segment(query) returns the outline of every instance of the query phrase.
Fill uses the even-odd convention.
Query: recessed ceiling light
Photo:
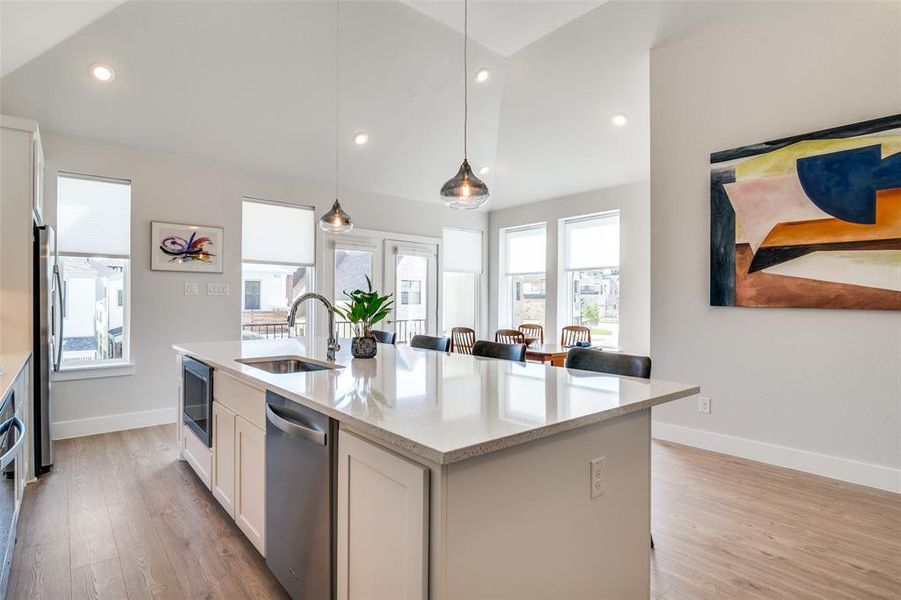
[[[363,132],[355,134],[353,140],[356,145],[361,146],[366,145],[369,141],[369,135]]]
[[[115,71],[107,64],[96,64],[90,66],[90,75],[96,80],[105,83],[109,83],[115,79]]]
[[[490,71],[486,68],[482,68],[477,72],[475,77],[477,82],[482,83],[486,82],[490,77]]]
[[[623,113],[618,113],[611,116],[610,120],[613,125],[617,127],[623,127],[629,124],[629,116]]]
[[[482,175],[486,175],[491,171],[490,167],[486,166],[484,166],[479,169],[479,174]]]

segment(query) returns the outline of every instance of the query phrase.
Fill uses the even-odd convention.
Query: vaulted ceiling
[[[0,111],[38,120],[45,131],[234,164],[264,172],[328,184],[335,177],[335,2],[89,2],[79,15],[55,1],[63,13],[24,11],[17,1],[0,1],[3,32]],[[714,8],[688,2],[509,2],[474,0],[471,6],[469,158],[474,167],[488,166],[493,209],[643,179],[648,176],[648,49],[659,40],[711,15]],[[339,161],[343,187],[437,203],[439,186],[456,170],[462,157],[462,38],[452,18],[460,3],[421,0],[341,1]],[[26,51],[12,50],[7,32],[24,23],[41,34]],[[88,77],[89,64],[107,62],[116,70],[116,80],[103,85]],[[632,117],[627,128],[612,128],[608,118],[619,111]],[[473,83],[475,70],[485,67],[492,72],[487,83]],[[354,133],[367,132],[372,142],[360,148],[352,143]]]
[[[606,0],[520,0],[472,1],[469,13],[469,37],[505,58],[515,53],[562,26],[603,4]],[[461,33],[464,31],[464,8],[462,2],[446,0],[401,0],[407,5]]]

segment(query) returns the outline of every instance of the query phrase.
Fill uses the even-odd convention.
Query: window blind
[[[444,228],[443,232],[444,254],[444,271],[467,273],[482,273],[482,232],[452,228]]]
[[[130,182],[84,176],[60,174],[57,181],[57,214],[58,248],[61,253],[89,256],[128,258],[130,254]]]
[[[269,203],[251,200],[243,200],[242,253],[244,262],[314,266],[315,258],[315,222],[313,209],[308,207]]]
[[[507,275],[511,275],[535,273],[543,273],[546,269],[546,229],[545,224],[534,226],[505,230],[505,266]]]
[[[620,237],[619,226],[619,212],[595,216],[564,221],[565,250],[565,270],[592,270],[615,267],[619,266]]]

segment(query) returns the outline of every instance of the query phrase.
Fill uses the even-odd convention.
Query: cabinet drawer
[[[209,490],[211,486],[212,456],[212,451],[190,429],[183,428],[184,443],[183,450],[183,457],[195,471],[200,479]]]
[[[263,391],[250,386],[221,371],[217,370],[214,375],[213,392],[214,400],[223,404],[236,414],[245,418],[252,424],[265,431],[265,395]]]

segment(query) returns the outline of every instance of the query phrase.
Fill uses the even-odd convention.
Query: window
[[[129,351],[129,332],[130,204],[131,185],[129,181],[62,173],[58,176],[57,219],[59,265],[64,290],[61,369],[110,365],[127,362]]]
[[[504,283],[501,287],[501,294],[499,310],[499,322],[506,322],[509,327],[516,327],[524,323],[545,324],[546,278],[546,225],[541,224],[502,230],[503,264],[503,272]]]
[[[401,305],[419,305],[422,303],[421,294],[421,280],[401,280]]]
[[[479,319],[479,284],[482,271],[482,232],[478,231],[450,228],[444,228],[443,233],[443,287],[442,320],[445,335],[449,335],[452,327],[468,327],[478,331]]]
[[[592,332],[592,341],[606,347],[616,348],[619,344],[620,269],[619,260],[620,239],[619,230],[619,211],[597,215],[563,220],[564,254],[566,319],[568,324],[588,326]]]
[[[244,294],[241,322],[242,339],[268,339],[308,334],[309,305],[301,305],[298,310],[295,328],[290,331],[287,324],[290,307],[299,296],[314,290],[315,234],[315,221],[313,208],[244,198],[242,213],[242,287]]]
[[[248,280],[244,282],[244,310],[259,310],[260,308],[261,280]]]

